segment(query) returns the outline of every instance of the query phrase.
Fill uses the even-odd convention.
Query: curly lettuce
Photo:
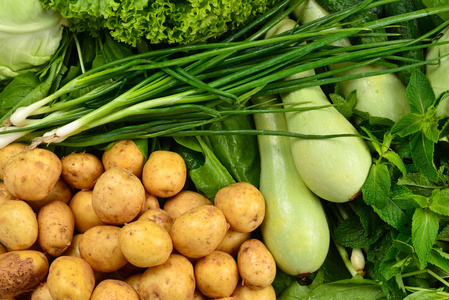
[[[202,42],[219,37],[248,23],[256,16],[271,8],[277,0],[121,0],[40,0],[45,8],[57,11],[69,21],[69,29],[76,32],[83,32],[88,31],[95,36],[102,29],[108,30],[113,38],[121,42],[135,46],[141,40],[145,39],[153,44],[188,44]]]

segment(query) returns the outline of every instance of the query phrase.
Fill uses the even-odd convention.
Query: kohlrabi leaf
[[[39,0],[18,0],[16,1],[0,1],[0,80],[11,78],[16,76],[20,73],[28,71],[36,71],[50,60],[58,48],[62,39],[63,28],[62,24],[64,20],[59,13],[43,9]]]
[[[420,263],[421,269],[426,268],[428,260],[428,256],[435,241],[437,236],[439,227],[438,218],[437,214],[428,209],[423,208],[419,208],[414,211],[412,226],[412,243],[414,247]]]

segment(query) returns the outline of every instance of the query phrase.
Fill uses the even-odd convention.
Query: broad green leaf
[[[336,242],[344,246],[352,248],[363,248],[372,244],[378,240],[384,231],[382,227],[378,227],[372,235],[368,235],[365,230],[359,218],[356,214],[352,214],[347,218],[340,224],[335,232],[335,236]]]
[[[395,152],[391,150],[389,150],[383,154],[384,159],[385,158],[394,165],[400,170],[403,176],[407,176],[406,175],[407,172],[406,167],[400,156]]]
[[[438,174],[435,166],[433,160],[434,149],[434,145],[433,141],[429,140],[422,132],[416,132],[412,137],[410,141],[410,147],[413,160],[417,168],[424,176],[430,180],[434,181],[438,181]]]
[[[436,189],[435,189],[432,194],[429,207],[432,211],[438,214],[446,216],[449,216],[449,195],[445,192],[441,192],[440,190]]]
[[[449,258],[447,253],[446,253],[441,249],[433,248],[430,253],[428,258],[428,262],[431,264],[436,266],[447,272],[449,272]]]
[[[416,208],[419,207],[424,208],[428,207],[428,199],[427,197],[415,194],[406,193],[404,194],[399,194],[394,196],[393,199],[396,202],[401,201],[401,203],[403,203],[407,201],[411,202],[408,206],[403,208],[404,209]]]
[[[420,263],[421,269],[425,268],[427,265],[428,256],[436,239],[438,233],[439,225],[438,221],[438,217],[435,213],[428,209],[419,208],[415,210],[413,215],[412,228],[412,243],[414,247]]]
[[[436,98],[432,88],[426,76],[421,71],[415,70],[412,74],[408,85],[406,91],[412,113],[424,114],[431,105],[435,102]]]
[[[293,300],[308,299],[309,295],[309,289],[307,286],[301,285],[297,282],[299,281],[294,281],[291,285],[287,287],[277,299],[284,300]]]
[[[391,185],[391,179],[390,174],[388,168],[385,164],[381,163],[382,164],[374,164],[371,168],[368,176],[362,188],[363,198],[368,205],[372,205],[380,208],[384,207],[387,200]]]
[[[442,291],[444,290],[441,289],[437,290],[424,290],[416,292],[413,293],[404,298],[404,300],[444,300],[448,299],[449,295],[449,294],[444,292]]]
[[[393,134],[397,134],[402,137],[404,137],[419,131],[423,128],[423,116],[415,113],[410,113],[405,115],[394,124],[391,130],[392,135]]]

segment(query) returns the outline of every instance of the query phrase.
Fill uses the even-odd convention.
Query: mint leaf
[[[426,268],[429,254],[436,239],[438,233],[439,225],[438,221],[438,217],[435,213],[428,209],[419,208],[415,210],[413,215],[412,226],[412,243],[414,247],[420,263],[421,269]]]
[[[435,189],[432,194],[431,201],[429,207],[432,211],[438,214],[442,215],[449,216],[449,194],[446,192]],[[444,190],[449,192],[449,189]]]
[[[349,94],[347,99],[346,99],[342,96],[338,94],[332,93],[328,96],[334,105],[335,103],[335,107],[345,118],[350,119],[353,115],[353,109],[356,103],[357,99],[355,91],[354,91]]]
[[[398,168],[401,172],[403,176],[407,176],[406,175],[407,172],[406,167],[400,156],[395,152],[391,150],[383,154],[383,157],[387,159],[387,160]]]
[[[381,219],[391,226],[400,231],[408,230],[404,226],[409,220],[409,216],[405,213],[397,203],[390,198],[387,197],[387,200],[382,208],[378,208],[373,206],[374,211],[378,214]]]
[[[428,108],[433,105],[436,99],[435,95],[429,81],[425,75],[425,74],[417,70],[412,73],[412,74],[408,85],[406,89],[407,96],[409,100],[410,108],[412,113],[425,114]]]
[[[367,235],[363,226],[360,221],[359,217],[353,213],[340,224],[335,232],[335,236],[337,243],[347,247],[354,248],[363,248],[372,244],[377,241],[384,231],[382,227],[378,227],[375,232],[371,235]]]
[[[446,253],[441,249],[433,248],[430,253],[428,259],[428,263],[429,263],[438,267],[447,272],[449,272],[449,258],[447,253]]]
[[[391,184],[391,180],[389,171],[387,165],[380,163],[382,164],[374,164],[371,168],[368,176],[362,188],[363,199],[368,205],[372,205],[380,208],[384,207],[387,200],[390,189]]]
[[[424,124],[423,129],[424,134],[427,138],[435,143],[437,143],[440,137],[440,132],[438,128],[438,123],[434,122],[430,123],[428,123]]]
[[[434,147],[434,143],[425,136],[423,132],[418,132],[413,135],[410,141],[410,148],[413,161],[418,169],[424,176],[430,180],[434,181],[438,181],[438,173],[435,166],[433,161]]]
[[[392,135],[393,134],[397,134],[402,137],[404,137],[419,131],[422,130],[423,126],[423,119],[422,115],[417,114],[413,113],[410,113],[405,115],[396,122],[393,126],[391,130]]]

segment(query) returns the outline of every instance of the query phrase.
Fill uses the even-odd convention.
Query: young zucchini
[[[357,90],[357,101],[355,108],[361,111],[369,113],[372,116],[386,118],[396,122],[404,115],[410,112],[410,108],[406,94],[406,87],[396,74],[390,73],[377,76],[366,77],[340,82],[340,92],[344,97],[348,97],[351,92]],[[328,15],[328,12],[314,0],[305,0],[294,12],[295,17],[299,19],[304,24]],[[339,76],[373,72],[385,68],[377,65],[367,65],[337,74]],[[341,39],[332,45],[341,47],[352,46],[348,39]],[[338,69],[341,65],[330,65],[329,69]]]
[[[258,139],[261,162],[260,190],[266,201],[266,212],[264,220],[261,226],[261,232],[265,244],[272,254],[279,268],[290,275],[304,276],[317,270],[322,264],[327,256],[330,240],[329,228],[324,211],[319,198],[308,189],[297,172],[292,156],[289,138],[280,136],[260,135]],[[287,131],[287,127],[284,114],[280,113],[266,113],[254,115],[255,124],[257,129],[268,130]]]
[[[323,199],[333,202],[346,202],[352,199],[360,190],[366,179],[372,163],[370,151],[362,138],[353,136],[351,137],[341,137],[326,139],[291,139],[292,154],[298,171],[301,177],[310,190]],[[329,107],[301,112],[286,112],[286,120],[289,131],[305,134],[318,135],[343,134],[359,134],[350,122],[333,107]],[[306,104],[299,104],[301,107],[330,105],[328,98],[319,86],[308,87],[280,95],[286,107],[298,106],[299,102],[309,102]],[[271,36],[291,28],[297,23],[290,19],[285,19],[266,34]],[[315,71],[311,70],[297,74],[291,77],[300,78],[309,75],[313,75]]]

